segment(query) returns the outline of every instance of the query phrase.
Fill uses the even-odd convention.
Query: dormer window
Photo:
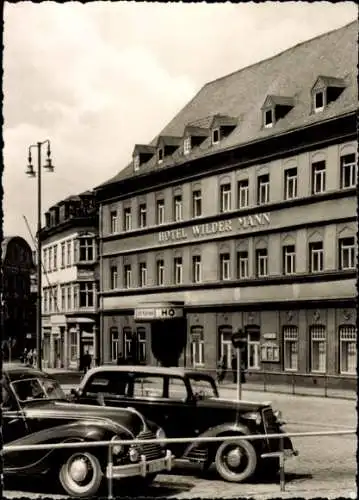
[[[133,162],[134,166],[134,170],[135,172],[139,171],[140,167],[140,159],[139,155],[136,155],[134,158]]]
[[[294,99],[291,97],[280,96],[272,95],[268,95],[262,107],[262,126],[265,128],[271,128],[275,125],[278,120],[285,117],[288,113],[294,106]]]
[[[266,110],[264,114],[264,124],[265,128],[269,128],[273,126],[273,109],[268,109],[270,110]]]
[[[339,78],[324,76],[319,76],[314,85],[312,89],[312,102],[313,110],[315,113],[323,111],[330,103],[334,101],[338,98],[345,88],[345,82],[343,79]]]
[[[163,161],[164,151],[163,153],[163,148],[159,148],[158,151],[158,163],[162,163]]]
[[[189,136],[184,139],[183,148],[184,155],[186,155],[190,154],[191,150],[191,145],[192,147],[191,141],[191,137]]]
[[[221,129],[217,128],[212,131],[212,144],[218,144],[220,141],[220,130]]]
[[[323,91],[319,91],[314,93],[314,111],[317,112],[321,111],[324,109],[325,103],[325,92]]]

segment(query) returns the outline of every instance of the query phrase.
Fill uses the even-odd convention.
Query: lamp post
[[[41,171],[42,165],[41,154],[43,145],[47,145],[47,154],[46,163],[43,168],[52,173],[54,170],[51,159],[50,140],[46,140],[29,146],[28,157],[28,165],[26,173],[29,177],[37,177],[37,232],[36,236],[37,240],[37,302],[36,337],[37,366],[41,371],[42,365],[42,282],[41,249]],[[31,150],[37,147],[37,173],[34,169],[32,162]]]

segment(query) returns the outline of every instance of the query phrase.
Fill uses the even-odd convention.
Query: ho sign
[[[182,308],[172,307],[159,307],[155,308],[151,307],[145,307],[141,308],[136,308],[134,314],[135,320],[158,320],[178,318],[183,316]]]

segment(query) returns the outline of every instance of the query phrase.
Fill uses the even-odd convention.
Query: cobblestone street
[[[227,498],[242,497],[271,498],[275,497],[290,498],[294,497],[311,498],[315,497],[336,498],[340,497],[355,498],[356,486],[355,482],[356,470],[356,435],[334,436],[293,438],[294,446],[301,452],[298,457],[287,460],[285,464],[286,478],[285,492],[281,492],[278,477],[269,482],[238,484],[225,483],[217,478],[214,470],[210,470],[206,477],[202,476],[197,466],[180,463],[171,474],[159,475],[153,486],[145,491],[144,495],[151,497],[171,497],[182,498],[205,497],[220,497]],[[253,392],[244,390],[241,398],[249,400],[271,400],[273,407],[281,410],[284,418],[288,423],[286,427],[287,432],[295,432],[355,429],[356,423],[355,401],[310,397],[293,396],[281,394]],[[19,490],[13,485],[5,490],[5,497],[10,498],[26,495],[31,498],[36,498],[42,495],[60,497],[57,491],[47,489],[38,493],[39,487],[23,484],[23,488]],[[233,389],[221,388],[221,397],[234,398],[236,393]],[[125,494],[119,486],[114,490],[117,496]],[[136,496],[136,493],[127,491],[125,495]]]

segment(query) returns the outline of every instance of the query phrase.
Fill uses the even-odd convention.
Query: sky
[[[54,173],[42,170],[42,212],[65,197],[93,188],[112,177],[129,163],[135,143],[149,143],[205,83],[276,54],[298,43],[342,26],[357,18],[357,7],[354,2],[285,2],[205,4],[172,3],[92,2],[88,4],[44,2],[38,4],[30,2],[5,3],[4,16],[3,92],[4,140],[3,160],[5,168],[2,180],[4,191],[4,235],[19,235],[32,242],[23,218],[25,213],[34,234],[36,229],[37,191],[36,180],[26,177],[28,149],[30,145],[50,138]]]

